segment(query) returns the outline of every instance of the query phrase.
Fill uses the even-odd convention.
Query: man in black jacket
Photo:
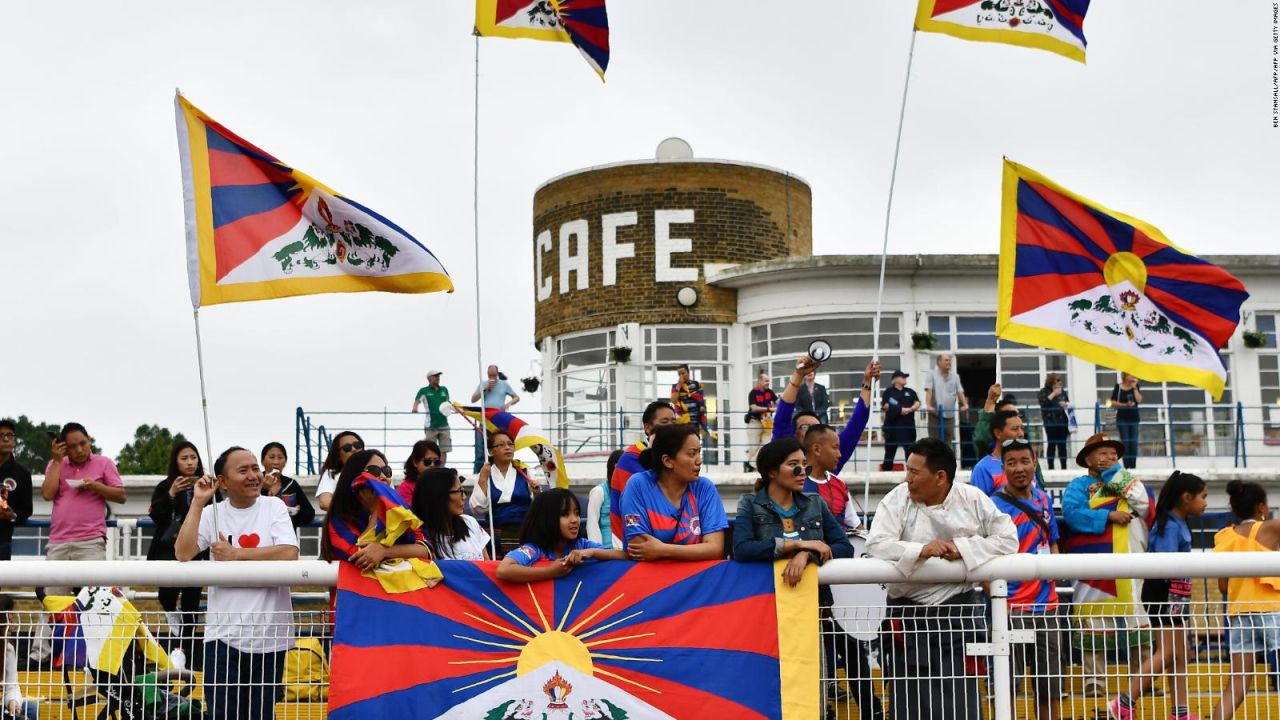
[[[827,388],[823,385],[816,382],[816,373],[810,372],[805,378],[798,391],[795,404],[795,411],[796,415],[803,413],[811,413],[818,418],[820,424],[828,424],[828,412],[830,404]]]
[[[14,526],[27,520],[33,513],[32,479],[29,471],[15,461],[14,454],[16,447],[16,426],[10,419],[0,419],[0,560],[10,560],[12,553],[12,539]]]

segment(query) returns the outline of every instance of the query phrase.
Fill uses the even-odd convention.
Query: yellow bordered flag
[[[1046,50],[1083,63],[1087,44],[1083,27],[1090,0],[919,0],[915,25],[917,30],[944,34],[971,41],[994,42]]]

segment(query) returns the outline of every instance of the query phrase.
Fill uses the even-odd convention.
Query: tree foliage
[[[116,460],[119,472],[123,475],[162,475],[167,472],[169,455],[174,444],[186,440],[181,433],[173,434],[169,429],[154,425],[141,425],[136,429],[134,440],[122,448]]]

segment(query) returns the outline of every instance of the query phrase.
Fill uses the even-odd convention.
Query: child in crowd
[[[1170,716],[1171,720],[1193,720],[1189,706],[1187,666],[1189,650],[1187,625],[1192,587],[1191,578],[1177,578],[1168,580],[1150,579],[1143,584],[1142,600],[1153,627],[1157,630],[1155,651],[1131,678],[1127,690],[1109,703],[1110,716],[1119,720],[1130,720],[1135,714],[1136,703],[1155,678],[1155,673],[1171,674],[1173,686],[1173,703]],[[1191,552],[1192,538],[1186,519],[1203,515],[1207,504],[1207,487],[1200,477],[1175,471],[1162,488],[1157,500],[1155,520],[1148,543],[1148,552]]]
[[[577,497],[567,489],[553,489],[541,492],[533,499],[520,531],[521,546],[508,553],[496,571],[498,579],[509,582],[531,582],[562,577],[587,560],[626,560],[626,552],[620,549],[606,549],[600,544],[579,536],[581,524],[581,508]],[[550,560],[551,564],[535,565],[541,560]]]
[[[1215,720],[1230,720],[1249,692],[1258,654],[1280,650],[1280,576],[1222,578],[1218,580],[1219,590],[1227,595],[1228,635],[1230,642],[1230,678],[1223,690],[1223,694],[1211,716]],[[1215,552],[1274,552],[1280,544],[1280,520],[1268,519],[1271,513],[1264,488],[1256,482],[1233,480],[1226,485],[1232,512],[1242,521],[1215,534]]]

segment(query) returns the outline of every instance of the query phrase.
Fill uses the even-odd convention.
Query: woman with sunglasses
[[[404,465],[404,477],[397,490],[406,503],[412,505],[416,483],[423,472],[443,465],[443,454],[439,446],[434,440],[423,440],[416,441]]]
[[[465,513],[465,492],[462,487],[462,479],[453,468],[438,467],[426,469],[417,479],[411,504],[412,511],[423,521],[423,533],[436,558],[475,561],[490,560],[490,537],[475,519]]]
[[[415,558],[430,560],[432,555],[417,524],[402,534],[388,547],[386,534],[391,523],[385,522],[387,514],[384,500],[400,499],[388,486],[393,472],[381,451],[371,449],[353,453],[342,469],[333,492],[321,545],[323,559],[332,561],[338,559],[346,560],[363,571],[373,570],[385,560]],[[369,483],[382,483],[388,492],[381,492]],[[380,529],[379,519],[384,520]]]
[[[364,450],[364,444],[362,438],[356,433],[352,431],[342,431],[332,439],[328,454],[322,466],[320,478],[317,487],[317,502],[321,510],[329,511],[331,501],[339,476],[348,460],[353,454]]]
[[[263,472],[262,495],[276,497],[283,501],[290,515],[291,522],[295,528],[309,525],[315,517],[315,512],[302,487],[295,479],[282,474],[287,465],[287,452],[281,443],[272,441],[266,444],[263,448],[260,456]]]
[[[734,559],[743,562],[770,562],[783,558],[790,558],[782,574],[784,581],[791,586],[798,584],[807,565],[811,563],[821,564],[834,557],[849,558],[853,556],[853,548],[840,523],[820,497],[802,492],[807,475],[803,447],[793,438],[788,437],[767,443],[757,455],[758,478],[754,486],[754,494],[745,495],[739,500],[734,530]]]
[[[486,519],[492,497],[494,525],[500,528],[507,527],[516,533],[533,499],[541,490],[540,484],[530,476],[523,464],[514,460],[515,447],[512,438],[504,432],[496,431],[488,435],[489,460],[483,465],[477,478],[476,485],[470,497],[472,512],[479,518]]]

